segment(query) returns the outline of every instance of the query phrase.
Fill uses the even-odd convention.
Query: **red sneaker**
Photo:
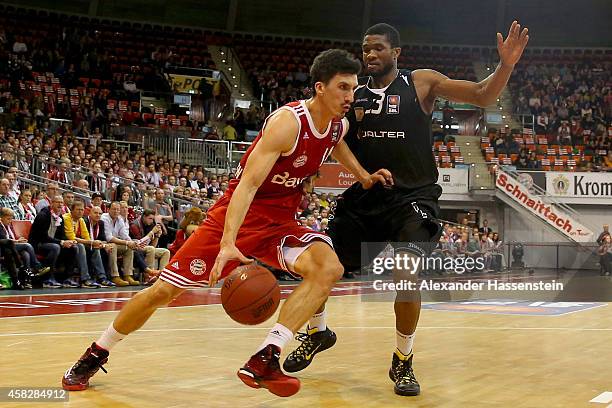
[[[265,388],[275,395],[282,397],[287,397],[293,395],[299,391],[300,387],[300,382],[297,378],[285,375],[280,368],[279,359],[280,361],[280,348],[274,345],[269,344],[263,349],[251,357],[249,361],[238,371],[237,375],[245,384],[253,388]]]
[[[106,370],[102,367],[108,360],[109,353],[106,349],[101,348],[94,342],[71,368],[66,371],[62,379],[62,386],[65,390],[74,391],[86,390],[89,386],[89,379],[101,368],[106,374]]]

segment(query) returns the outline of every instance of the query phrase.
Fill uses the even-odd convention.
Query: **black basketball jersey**
[[[347,114],[350,126],[345,139],[350,148],[364,168],[371,173],[385,167],[392,173],[396,186],[402,189],[412,190],[437,183],[438,172],[432,151],[431,115],[426,115],[420,107],[410,70],[400,70],[397,77],[384,89],[369,89],[369,77],[360,78],[359,85],[355,91],[353,108]]]

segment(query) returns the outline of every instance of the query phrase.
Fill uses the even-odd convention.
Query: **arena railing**
[[[492,128],[500,130],[505,127],[507,129],[506,133],[509,134],[516,129],[515,126],[519,126],[519,130],[521,134],[531,134],[535,136],[535,115],[522,113],[513,113],[511,114],[499,112],[485,112],[484,117],[487,130]]]
[[[519,242],[511,241],[500,245],[494,252],[504,254],[507,263],[505,269],[549,270],[557,272],[565,270],[597,270],[599,260],[597,252],[599,247],[597,243],[548,242]]]
[[[17,178],[22,186],[26,187],[31,190],[31,186],[36,186],[38,191],[46,190],[49,183],[49,179],[35,174],[25,172],[18,170],[17,173]],[[57,182],[56,183],[59,187],[60,193],[66,191],[71,191],[76,197],[84,200],[90,198],[91,196],[89,191],[65,183]],[[0,172],[6,173],[10,167],[0,163]]]
[[[5,161],[13,161],[18,170],[18,177],[22,184],[30,184],[46,188],[50,181],[48,177],[49,173],[55,168],[59,167],[60,163],[50,160],[46,156],[40,155],[32,155],[31,158],[31,172],[20,171],[16,161],[20,159],[26,159],[25,155],[8,151],[0,147],[0,158]],[[108,173],[103,173],[106,178],[110,178],[116,186],[107,190],[105,196],[106,201],[119,200],[121,197],[115,197],[117,189],[121,185],[125,185],[129,186],[133,189],[137,188],[141,192],[142,198],[136,202],[136,207],[144,208],[143,201],[147,192],[152,188],[159,188],[149,183],[140,183],[133,180],[116,175],[112,175]],[[167,196],[174,208],[178,208],[188,206],[197,206],[201,208],[205,207],[199,198],[195,200],[191,197],[179,194],[173,193]],[[90,198],[94,191],[82,189],[69,184],[53,181],[59,185],[61,190],[73,192],[81,198]],[[75,180],[82,179],[91,174],[91,170],[80,166],[75,166],[71,164],[68,168],[68,172],[76,175]],[[4,171],[8,170],[9,166],[1,165],[0,170]]]
[[[144,136],[141,141],[118,140],[116,139],[100,139],[97,143],[104,144],[110,144],[113,148],[117,149],[126,148],[128,152],[132,152],[132,150],[141,150],[145,148],[144,140]],[[88,145],[90,142],[90,138],[86,137],[75,137],[75,139],[80,140],[84,145]]]
[[[226,172],[230,171],[230,141],[207,140],[193,136],[191,130],[186,130],[167,128],[119,127],[117,127],[116,135],[123,136],[128,140],[137,141],[142,139],[142,145],[146,148],[153,148],[156,153],[176,162],[192,165],[201,165],[208,170],[218,172],[220,170]]]
[[[541,197],[542,201],[548,204],[552,204],[562,209],[576,220],[593,231],[596,231],[588,223],[584,223],[580,218],[581,217],[580,213],[575,210],[574,209],[548,193],[541,187],[534,183],[531,187],[534,194]],[[517,180],[520,180],[520,173],[514,170],[510,167],[501,165],[501,168],[503,171],[509,174]]]

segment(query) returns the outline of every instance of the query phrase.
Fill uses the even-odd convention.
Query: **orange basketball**
[[[280,300],[280,289],[277,279],[270,271],[259,265],[254,263],[247,265],[239,266],[226,278],[221,291],[221,296],[223,308],[230,317],[237,322],[247,325],[254,325],[262,323],[270,318],[275,312],[278,307]]]

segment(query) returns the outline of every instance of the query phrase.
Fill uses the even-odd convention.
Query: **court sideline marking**
[[[419,326],[419,330],[486,330],[491,331],[495,330],[544,331],[582,331],[605,332],[612,331],[612,328],[548,327],[488,327],[466,326]],[[149,332],[153,333],[164,332],[180,332],[184,331],[189,332],[199,331],[203,332],[208,331],[236,331],[267,330],[267,327],[205,327],[201,328],[179,328],[157,329],[140,329],[137,333],[145,333]],[[100,334],[99,330],[94,331],[77,331],[55,332],[33,332],[11,333],[1,333],[0,337],[41,336],[68,335],[81,335]],[[333,326],[337,330],[343,329],[350,330],[386,330],[395,328],[395,326]]]

